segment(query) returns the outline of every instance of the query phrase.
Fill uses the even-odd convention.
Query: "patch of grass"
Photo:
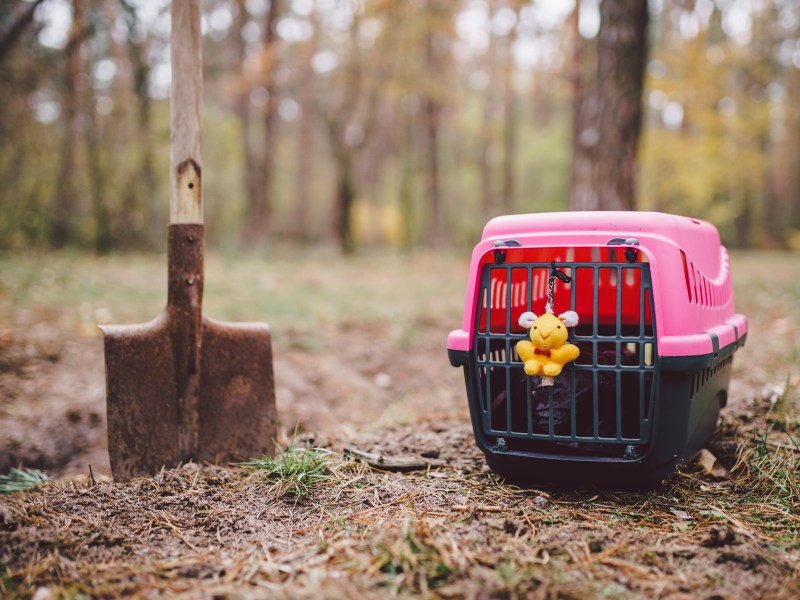
[[[799,422],[797,416],[793,414],[796,406],[796,402],[792,402],[791,398],[798,387],[792,384],[792,377],[787,377],[786,383],[782,387],[782,391],[777,397],[767,416],[767,422],[773,426],[777,430],[790,433],[797,428]]]
[[[419,252],[408,255],[397,255],[387,251],[366,253],[346,260],[324,249],[292,249],[284,251],[277,250],[266,257],[242,254],[226,255],[213,251],[206,252],[203,312],[215,318],[234,321],[267,320],[274,328],[274,335],[281,335],[289,327],[306,328],[306,324],[324,321],[410,322],[419,315],[460,323],[469,254]],[[157,316],[164,306],[167,292],[166,259],[163,253],[113,255],[101,258],[76,252],[50,253],[29,253],[14,256],[0,254],[0,272],[4,273],[0,287],[0,322],[50,322],[70,332],[77,330],[89,335],[98,335],[96,323],[134,323],[147,321]]]
[[[758,540],[780,552],[800,547],[800,516],[800,448],[796,439],[782,433],[780,442],[772,428],[763,432],[740,438],[736,462],[725,481],[713,483],[684,473],[666,494],[677,500],[675,506],[683,506],[694,519],[678,523],[682,529],[694,530],[707,535],[711,526],[730,527],[740,539]]]
[[[744,451],[740,460],[744,463],[746,485],[750,488],[750,493],[758,499],[754,505],[772,509],[772,514],[764,515],[753,515],[752,521],[770,533],[785,548],[800,548],[800,520],[797,516],[800,511],[800,446],[795,438],[787,434],[788,443],[777,443],[770,440],[768,432],[756,437],[753,444]]]
[[[526,565],[518,558],[513,560],[509,559],[502,560],[494,569],[497,580],[498,587],[498,591],[511,597],[516,596],[518,592],[529,592],[531,587],[535,587],[537,582],[530,566]]]
[[[768,431],[755,438],[755,442],[743,458],[747,463],[750,473],[754,476],[753,487],[793,511],[797,509],[800,504],[800,446],[797,439],[786,433],[789,444],[779,444],[770,442]]]
[[[297,498],[301,498],[310,494],[316,486],[337,479],[332,469],[333,463],[336,456],[334,452],[324,448],[314,447],[300,447],[293,445],[284,450],[277,449],[275,457],[265,456],[259,459],[253,459],[240,465],[246,469],[263,473],[266,480],[277,485],[284,494]]]
[[[20,469],[12,468],[8,475],[0,475],[0,495],[8,495],[33,489],[40,484],[45,482],[48,478],[46,474],[39,470],[33,469]]]
[[[11,575],[10,569],[9,569],[0,561],[0,596],[14,592],[16,589],[16,585]]]
[[[397,531],[373,542],[374,565],[384,576],[383,585],[397,591],[406,591],[411,590],[425,592],[442,584],[457,570],[439,546],[444,540],[437,541],[432,535],[425,518],[410,518],[402,535]]]

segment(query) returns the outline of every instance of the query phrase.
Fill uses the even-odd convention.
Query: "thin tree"
[[[266,100],[263,111],[263,153],[259,169],[260,176],[258,193],[251,198],[247,213],[247,221],[245,229],[245,242],[252,247],[258,247],[266,241],[272,227],[273,198],[274,158],[277,144],[278,126],[279,87],[276,80],[276,76],[280,49],[280,39],[277,33],[276,26],[284,11],[284,0],[271,0],[263,25],[263,39],[262,58],[264,87],[266,91]]]
[[[492,1],[488,6],[489,12],[487,21],[488,35],[488,45],[483,60],[487,79],[484,94],[483,112],[480,135],[479,161],[482,217],[487,221],[492,215],[494,208],[494,193],[492,161],[494,136],[493,134],[495,114],[495,77],[497,57],[497,50],[496,37],[492,32],[491,24],[495,13],[496,2]]]
[[[73,225],[78,202],[79,188],[78,150],[82,145],[84,124],[82,118],[82,113],[85,108],[82,101],[82,91],[86,86],[87,75],[82,54],[85,36],[84,25],[86,6],[86,0],[72,0],[72,21],[66,51],[66,68],[62,99],[64,122],[64,130],[62,142],[60,175],[53,199],[54,205],[51,232],[51,243],[57,248],[65,246],[74,239]]]
[[[261,203],[262,186],[257,156],[253,141],[253,122],[251,106],[251,98],[252,88],[245,72],[248,57],[247,48],[244,37],[244,30],[249,21],[245,0],[236,0],[233,42],[235,59],[240,71],[239,78],[239,90],[235,102],[235,111],[240,123],[241,131],[241,144],[243,160],[243,180],[248,212],[253,210]],[[253,232],[248,228],[246,232],[249,237]],[[253,214],[248,214],[248,224]]]
[[[125,203],[131,206],[138,204],[145,215],[146,234],[142,236],[133,235],[129,232],[118,237],[123,246],[136,245],[144,236],[150,246],[158,244],[163,238],[163,230],[155,170],[154,143],[152,130],[153,112],[153,103],[149,89],[151,68],[148,58],[152,39],[151,34],[140,35],[138,31],[143,27],[136,8],[126,0],[120,1],[126,15],[128,60],[131,70],[132,85],[136,103],[135,119],[136,129],[136,167],[129,183],[130,191],[126,190],[126,195],[136,195]],[[127,223],[133,216],[124,209],[123,222]]]
[[[360,8],[354,3],[349,37],[341,64],[325,81],[327,89],[316,96],[316,109],[322,121],[336,172],[335,232],[343,254],[353,254],[357,248],[352,229],[352,209],[358,194],[356,174],[356,169],[362,153],[373,134],[380,102],[379,83],[375,74],[381,73],[384,80],[389,79],[391,70],[386,62],[388,53],[383,46],[387,36],[378,39],[378,43],[366,53],[358,42],[358,35],[365,16]],[[386,17],[394,18],[394,13],[390,11]],[[323,84],[322,78],[318,78],[317,84]]]
[[[447,60],[450,43],[449,35],[453,25],[452,13],[453,7],[452,3],[441,0],[427,0],[426,7],[425,37],[424,41],[426,77],[429,82],[422,97],[422,109],[426,190],[430,218],[426,241],[431,245],[438,246],[445,245],[447,241],[441,181],[441,133],[443,117],[445,110],[446,85],[443,80],[446,76],[448,67]]]
[[[296,170],[294,198],[294,208],[292,218],[292,233],[299,241],[306,241],[310,235],[309,215],[310,215],[311,188],[314,172],[314,147],[316,118],[314,104],[314,71],[310,66],[312,58],[317,51],[319,30],[319,26],[312,11],[310,21],[312,28],[312,35],[302,46],[299,52],[302,68],[299,72],[299,80],[297,86],[297,92],[300,109],[300,115],[297,130],[296,155]]]
[[[108,150],[116,145],[115,133],[124,137],[124,119],[119,100],[115,105],[113,119],[118,122],[120,131],[107,134],[102,125],[100,117],[92,105],[96,100],[91,88],[87,91],[84,132],[87,152],[87,174],[89,182],[89,193],[94,224],[94,249],[99,254],[107,254],[115,244],[112,234],[111,212],[108,202],[109,181],[113,167],[110,159]],[[100,18],[97,6],[91,6],[88,17],[93,21]],[[93,69],[97,57],[91,52],[86,69]],[[126,200],[123,204],[123,212],[132,212],[133,208],[132,202]],[[126,194],[124,197],[132,200],[131,196]]]
[[[647,0],[604,0],[600,4],[600,28],[597,41],[597,59],[596,80],[592,81],[583,76],[583,59],[584,43],[577,30],[578,20],[578,5],[573,16],[575,40],[574,66],[575,74],[573,165],[570,208],[581,210],[632,210],[635,205],[636,183],[636,158],[642,122],[642,93],[647,54]]]
[[[511,9],[514,13],[515,23],[508,34],[506,41],[503,69],[503,86],[504,90],[503,109],[503,157],[501,171],[501,195],[504,211],[509,213],[514,211],[515,199],[515,180],[514,163],[516,155],[518,121],[516,92],[514,88],[514,78],[515,68],[514,49],[517,39],[517,26],[520,4],[519,0],[514,0],[511,4]]]

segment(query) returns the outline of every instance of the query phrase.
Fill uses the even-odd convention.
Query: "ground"
[[[798,486],[798,349],[800,345],[800,264],[793,254],[743,253],[732,256],[738,308],[750,318],[749,344],[736,356],[729,403],[709,448],[724,468],[713,474],[691,465],[661,487],[645,493],[592,488],[515,487],[488,471],[472,439],[461,372],[448,364],[444,343],[449,329],[459,327],[468,265],[466,255],[364,255],[346,262],[325,253],[278,252],[266,259],[212,254],[207,261],[205,313],[233,321],[267,319],[273,327],[281,454],[278,460],[245,467],[189,465],[128,483],[112,483],[106,450],[103,350],[96,323],[138,323],[156,316],[165,300],[165,268],[158,257],[93,258],[80,255],[0,256],[0,474],[18,465],[45,469],[53,481],[34,491],[0,498],[0,596],[102,597],[163,595],[257,597],[373,597],[390,595],[444,597],[797,597],[800,593],[800,490]],[[345,452],[345,448],[412,460],[425,467],[403,473],[372,468]]]

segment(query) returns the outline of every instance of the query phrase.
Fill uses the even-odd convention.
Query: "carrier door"
[[[489,260],[482,267],[472,350],[478,377],[477,397],[484,433],[524,449],[546,441],[545,449],[600,453],[614,457],[633,452],[642,452],[650,437],[652,408],[658,375],[650,265],[642,252],[610,247],[550,248],[521,248],[508,249],[502,264]],[[554,286],[554,313],[575,310],[581,322],[570,334],[570,342],[580,347],[580,357],[567,365],[552,386],[543,386],[540,378],[526,376],[516,349],[517,342],[527,338],[528,332],[518,324],[519,315],[529,310],[541,316],[548,299],[548,282],[554,268],[572,280],[568,283],[557,280]]]

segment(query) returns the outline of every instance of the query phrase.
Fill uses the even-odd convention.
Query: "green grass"
[[[798,417],[798,407],[797,396],[798,386],[792,383],[792,379],[790,375],[786,380],[782,387],[782,392],[778,395],[770,409],[767,417],[767,421],[774,429],[791,434],[796,430],[800,424],[800,420]]]
[[[778,446],[770,445],[767,432],[755,438],[751,454],[749,460],[750,468],[754,470],[761,480],[762,488],[771,493],[772,497],[794,511],[800,505],[800,445],[797,439],[787,434],[790,445],[782,445]]]
[[[300,447],[293,445],[284,450],[277,449],[275,457],[267,456],[240,464],[247,470],[260,473],[269,484],[278,484],[278,488],[286,495],[297,498],[302,498],[309,495],[318,485],[337,479],[332,469],[335,453],[327,449],[314,447]]]
[[[11,468],[9,474],[5,475],[0,475],[0,495],[8,495],[33,489],[48,479],[47,475],[41,471],[34,469],[21,469]]]
[[[208,253],[205,262],[204,313],[215,318],[234,321],[268,321],[277,334],[287,327],[313,328],[316,322],[346,322],[353,319],[371,322],[409,321],[431,315],[451,315],[454,328],[460,322],[469,258],[468,252],[456,254],[368,252],[345,261],[335,252],[319,250],[295,250],[261,256]],[[61,253],[29,253],[16,256],[0,255],[0,322],[23,324],[49,322],[63,329],[90,334],[98,323],[134,323],[147,321],[158,315],[166,301],[166,257],[158,255],[117,255],[98,257],[86,254],[65,252]]]
[[[417,586],[423,588],[434,588],[445,582],[450,575],[458,571],[457,567],[448,560],[446,553],[441,550],[445,540],[437,540],[424,518],[415,517],[407,520],[404,535],[396,535],[380,536],[372,541],[372,551],[375,565],[382,575],[381,585],[398,592]]]
[[[0,561],[0,593],[5,594],[10,594],[16,591],[17,587],[12,577],[9,569]]]

